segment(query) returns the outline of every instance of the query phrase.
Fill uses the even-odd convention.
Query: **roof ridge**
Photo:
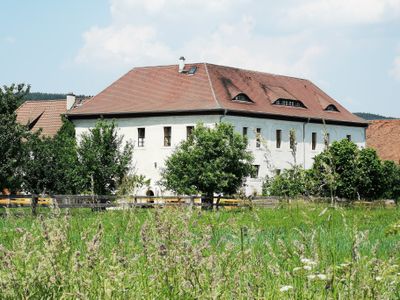
[[[213,63],[206,63],[204,64],[211,65],[218,67],[221,67],[233,69],[250,72],[257,73],[261,74],[274,76],[281,77],[290,78],[307,81],[307,82],[311,82],[309,79],[293,76],[284,75],[280,74],[272,73],[263,71],[253,70],[245,68],[234,67],[232,66],[221,65]]]
[[[222,107],[216,96],[215,91],[213,86],[212,81],[209,74],[207,63],[203,63],[205,68],[208,79],[210,86],[211,91],[214,99],[215,100],[218,107],[218,108],[222,108]]]

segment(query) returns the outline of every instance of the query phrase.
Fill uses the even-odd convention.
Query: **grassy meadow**
[[[0,299],[250,299],[400,299],[400,211],[396,208],[331,208],[321,204],[286,204],[274,209],[240,209],[212,211],[184,208],[144,209],[98,212],[83,209],[69,210],[53,210],[41,209],[39,216],[33,217],[22,209],[0,210],[3,214],[0,218]]]

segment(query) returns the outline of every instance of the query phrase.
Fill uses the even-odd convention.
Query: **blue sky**
[[[3,0],[0,12],[0,84],[25,82],[31,84],[33,91],[52,92],[74,92],[78,94],[96,94],[133,67],[176,63],[179,56],[184,55],[188,62],[209,62],[311,79],[330,95],[352,111],[364,111],[400,117],[400,0],[291,0],[271,1],[249,0],[118,0],[53,1],[47,0],[26,1],[20,0]]]

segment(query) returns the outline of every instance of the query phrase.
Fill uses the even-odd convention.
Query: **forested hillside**
[[[66,99],[67,94],[56,93],[52,93],[34,92],[29,92],[24,98],[24,100],[51,100],[62,99]],[[90,96],[84,95],[76,95],[77,98],[85,98]]]
[[[390,119],[394,119],[396,118],[390,117],[388,117],[376,114],[360,112],[359,112],[354,113],[354,114],[366,120],[379,120]]]

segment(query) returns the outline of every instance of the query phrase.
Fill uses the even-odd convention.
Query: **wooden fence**
[[[53,195],[49,196],[29,195],[12,195],[0,196],[0,207],[14,208],[19,207],[31,207],[32,214],[36,214],[38,207],[78,208],[90,208],[94,210],[105,209],[120,209],[137,207],[141,208],[152,207],[177,206],[186,206],[191,207],[195,206],[206,207],[249,207],[253,206],[274,207],[279,203],[280,199],[275,197],[255,197],[247,199],[242,199],[223,197],[215,197],[212,204],[203,202],[201,196],[129,196],[113,196],[91,195]]]

